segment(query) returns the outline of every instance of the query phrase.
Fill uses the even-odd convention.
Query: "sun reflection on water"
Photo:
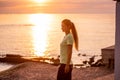
[[[52,15],[46,14],[31,14],[30,16],[30,20],[31,22],[34,26],[32,28],[33,44],[34,48],[34,54],[37,56],[45,56],[45,54],[46,48],[48,44],[47,43],[47,35],[50,28],[51,23],[53,18]]]

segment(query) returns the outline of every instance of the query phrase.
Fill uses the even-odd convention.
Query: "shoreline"
[[[35,56],[31,57],[25,57],[20,55],[12,54],[6,54],[5,56],[1,57],[0,58],[0,62],[12,64],[17,64],[25,62],[31,62],[29,61],[36,62],[42,62],[50,64],[56,65],[56,66],[60,64],[59,56],[60,58],[59,54],[56,58],[52,57],[39,57]],[[92,56],[88,59],[90,60],[86,60],[86,59],[79,63],[73,63],[73,65],[79,68],[82,67],[88,67],[92,66],[96,67],[105,66],[102,62],[102,60],[101,59],[95,60],[95,56],[96,58],[95,54],[94,56]],[[85,53],[84,55],[81,55],[85,57],[86,57]],[[80,56],[80,55],[81,54],[77,55]]]
[[[56,80],[57,72],[59,66],[54,66],[50,64],[38,62],[23,62],[25,63],[21,63],[14,66],[7,70],[0,72],[0,79],[3,80],[40,80],[38,79],[43,80]],[[73,68],[72,76],[72,80],[114,80],[114,71],[109,69],[105,67],[89,67],[85,68]],[[105,77],[108,76],[106,77],[111,79],[105,79],[107,78],[103,79],[104,76]],[[100,79],[101,77],[102,79]]]

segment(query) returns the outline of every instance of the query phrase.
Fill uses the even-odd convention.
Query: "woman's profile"
[[[72,55],[73,42],[75,45],[76,50],[78,50],[78,38],[77,34],[76,29],[73,22],[72,22],[68,19],[64,19],[61,23],[61,27],[62,31],[66,34],[65,35],[60,45],[60,67],[59,67],[57,76],[57,80],[71,80],[72,76],[72,73],[73,63],[71,59]]]

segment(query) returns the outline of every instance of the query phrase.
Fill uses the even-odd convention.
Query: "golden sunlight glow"
[[[52,20],[52,16],[47,14],[34,14],[30,15],[30,22],[34,25],[36,26],[33,26],[32,30],[33,40],[34,50],[34,54],[38,56],[45,56],[45,54],[44,54],[46,50],[47,44],[47,38],[48,30],[50,29],[50,25]]]
[[[35,2],[40,3],[47,2],[49,0],[34,0]]]

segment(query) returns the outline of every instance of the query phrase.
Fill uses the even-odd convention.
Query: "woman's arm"
[[[72,45],[68,45],[68,47],[67,52],[68,50],[67,54],[68,58],[67,56],[67,62],[65,68],[65,73],[69,72],[69,67],[72,55]]]

